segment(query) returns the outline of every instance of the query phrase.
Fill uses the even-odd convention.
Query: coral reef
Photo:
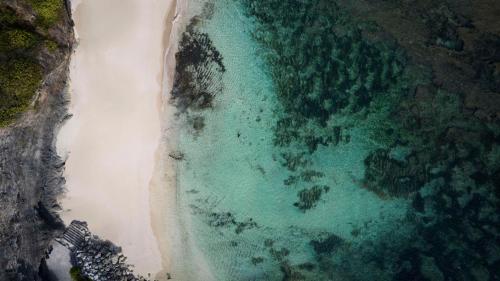
[[[246,220],[240,221],[236,219],[235,215],[230,212],[214,212],[205,207],[190,205],[191,208],[195,214],[203,215],[206,222],[209,226],[216,228],[234,228],[234,234],[241,234],[243,231],[259,227],[253,218],[247,218]]]
[[[333,114],[342,110],[357,111],[368,104],[376,96],[388,92],[403,71],[405,58],[403,54],[392,48],[390,41],[376,44],[368,41],[362,36],[362,30],[344,23],[345,21],[335,3],[324,1],[317,3],[309,1],[270,1],[258,4],[253,1],[243,1],[248,7],[247,12],[257,19],[259,25],[254,33],[255,39],[268,49],[265,55],[272,68],[271,73],[276,85],[276,90],[288,119],[278,121],[278,126],[293,128],[311,120],[317,121],[324,128]],[[329,143],[338,138],[338,132],[330,139]],[[282,11],[298,10],[302,13],[289,13]],[[331,128],[337,132],[339,128]]]
[[[433,44],[456,51],[462,51],[464,46],[464,42],[460,37],[458,33],[458,28],[472,28],[473,26],[470,20],[461,15],[458,15],[446,6],[443,5],[429,10],[424,18],[425,22],[431,33],[429,43]]]
[[[331,251],[318,240],[310,244],[318,256],[312,273],[291,264],[280,264],[285,280],[495,280],[500,278],[498,253],[500,234],[498,210],[500,205],[499,179],[500,109],[499,30],[490,27],[499,21],[492,16],[499,6],[485,0],[470,6],[461,1],[451,4],[441,1],[401,2],[397,1],[267,1],[242,0],[246,13],[258,23],[253,37],[266,49],[262,53],[268,63],[282,109],[280,120],[276,123],[274,144],[282,149],[282,163],[292,174],[283,182],[288,189],[310,183],[319,187],[321,177],[304,178],[300,174],[310,168],[310,158],[320,146],[329,147],[352,141],[348,131],[353,126],[362,127],[374,145],[365,160],[365,174],[360,188],[365,188],[385,200],[405,198],[410,206],[406,220],[397,222],[375,237],[360,239],[361,233],[356,231],[356,243],[343,245],[338,251]],[[323,191],[320,187],[300,190],[295,205],[302,210],[313,208]],[[419,18],[418,23],[407,18]]]
[[[322,255],[320,254],[330,253],[343,244],[344,242],[341,238],[334,234],[333,234],[321,241],[313,240],[311,241],[311,245],[317,254]]]
[[[222,60],[222,56],[213,45],[211,40],[207,34],[199,31],[197,26],[201,23],[201,17],[194,17],[183,33],[179,45],[179,50],[176,54],[176,67],[172,92],[172,100],[182,113],[189,109],[195,111],[212,107],[216,95],[222,91],[222,75],[225,70]]]
[[[285,244],[280,237],[264,241],[264,252],[252,252],[244,261],[258,268],[274,266],[284,280],[500,280],[500,226],[499,222],[500,150],[500,32],[499,5],[490,0],[478,0],[472,5],[466,1],[321,0],[317,1],[277,0],[264,1],[240,0],[245,14],[256,26],[252,34],[259,47],[256,53],[262,56],[272,81],[278,104],[273,113],[277,120],[273,128],[273,158],[285,171],[277,186],[282,182],[284,189],[278,200],[285,201],[299,219],[318,219],[313,216],[325,210],[323,203],[341,193],[337,189],[355,189],[357,198],[332,212],[349,212],[351,208],[365,208],[362,195],[387,209],[397,206],[400,217],[363,222],[335,233],[321,229],[302,229],[290,224],[292,235],[285,237],[304,241]],[[214,107],[222,86],[223,60],[208,36],[196,28],[213,15],[214,5],[207,5],[203,16],[194,20],[182,40],[174,99],[181,111],[193,115],[186,119],[193,131],[199,133],[210,119],[201,117],[201,110]],[[210,227],[240,234],[230,245],[234,247],[244,244],[247,228],[266,229],[266,225],[257,225],[250,219],[241,221],[231,212],[191,206]],[[362,165],[353,171],[333,171],[328,165],[337,156],[350,160],[349,153]],[[270,168],[258,163],[255,167],[265,176],[273,176]],[[262,127],[266,120],[259,115],[255,120]],[[379,217],[393,214],[391,210],[384,210]],[[235,133],[239,139],[242,134],[239,130]],[[329,154],[323,160],[321,153]]]
[[[307,189],[302,189],[302,190],[298,192],[298,195],[299,201],[295,203],[293,204],[302,211],[305,211],[314,207],[319,200],[320,200],[323,193],[327,193],[328,192],[330,188],[327,186],[320,186],[316,185],[312,187]]]
[[[333,146],[351,141],[348,130],[352,124],[338,122],[348,116],[361,122],[370,111],[370,105],[375,101],[397,99],[405,95],[407,90],[404,83],[403,74],[407,58],[392,40],[372,40],[362,34],[370,32],[346,20],[346,16],[335,3],[304,1],[270,1],[258,4],[254,1],[243,1],[248,15],[257,20],[257,27],[254,33],[255,39],[266,49],[264,55],[268,63],[279,101],[283,109],[275,128],[274,144],[285,149],[295,150],[297,145],[304,147],[304,153],[294,155],[289,152],[283,152],[282,157],[290,171],[298,173],[308,169],[309,157],[321,146]],[[326,188],[301,189],[297,194],[299,199],[294,205],[303,211],[313,208]],[[289,178],[284,184],[297,183],[301,176],[296,175]],[[300,13],[283,12],[292,10]]]
[[[379,149],[372,152],[365,160],[366,169],[365,174],[365,187],[382,197],[393,196],[405,196],[414,192],[421,188],[427,181],[430,177],[428,168],[424,163],[428,163],[429,158],[419,159],[428,155],[411,155],[407,156],[401,161],[390,156],[390,151]]]

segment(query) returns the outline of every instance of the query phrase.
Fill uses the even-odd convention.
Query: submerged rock
[[[169,156],[170,157],[176,160],[183,160],[185,155],[183,155],[185,154],[179,151],[173,151],[168,154]]]
[[[310,243],[316,253],[319,255],[332,253],[336,248],[340,247],[344,243],[343,239],[338,236],[334,234],[329,235],[326,239],[320,241],[314,240],[313,239]]]
[[[321,152],[337,148],[358,135],[347,136],[350,128],[355,127],[370,132],[363,136],[371,145],[364,161],[364,178],[359,187],[373,192],[381,199],[407,203],[408,213],[404,219],[376,227],[367,226],[353,236],[348,247],[339,247],[342,243],[335,237],[311,242],[316,254],[314,262],[319,264],[318,270],[312,278],[301,273],[297,280],[495,280],[500,278],[498,254],[492,254],[498,249],[499,239],[500,166],[499,161],[500,128],[499,124],[500,92],[499,30],[492,27],[500,24],[497,16],[498,5],[482,0],[472,5],[439,1],[265,1],[243,0],[246,11],[257,23],[254,36],[265,50],[261,52],[271,68],[270,72],[282,109],[274,129],[274,144],[282,154],[282,164],[291,172],[283,183],[289,191],[299,186],[297,207],[308,209],[321,199],[321,188],[305,188],[301,173],[311,167],[311,163]],[[279,264],[285,280],[293,280],[296,268],[289,264]],[[321,185],[321,180],[311,176],[311,184]],[[325,171],[325,178],[333,176]]]
[[[182,113],[188,110],[200,110],[213,107],[215,96],[222,92],[222,75],[225,70],[222,57],[213,44],[207,33],[202,32],[198,30],[197,26],[203,18],[195,16],[182,34],[179,46],[179,50],[176,54],[176,67],[174,77],[174,82],[172,92],[172,101]]]
[[[314,186],[308,189],[302,189],[302,190],[298,192],[299,201],[293,204],[299,209],[304,212],[316,206],[317,202],[321,199],[322,194],[326,193],[330,190],[328,186]]]

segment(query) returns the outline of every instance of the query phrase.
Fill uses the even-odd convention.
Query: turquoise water
[[[180,124],[179,147],[185,158],[178,162],[178,205],[181,224],[185,229],[186,263],[193,264],[188,280],[336,280],[497,280],[500,275],[498,208],[499,149],[500,129],[496,124],[484,124],[463,114],[459,95],[447,92],[432,83],[432,73],[408,60],[406,52],[374,23],[353,18],[334,1],[258,0],[218,0],[207,2],[201,14],[193,18],[180,42],[172,100],[177,107]]]
[[[366,129],[361,124],[348,129],[342,134],[351,136],[349,142],[342,141],[337,145],[319,146],[315,152],[305,157],[307,164],[293,172],[284,166],[283,154],[307,151],[306,147],[298,144],[291,147],[279,147],[274,144],[276,123],[283,114],[283,108],[278,100],[268,64],[261,55],[264,51],[252,36],[254,25],[251,19],[244,14],[242,6],[233,1],[216,1],[211,19],[205,19],[198,26],[200,32],[206,33],[222,56],[225,69],[222,79],[223,90],[215,96],[212,109],[193,110],[181,116],[185,123],[180,135],[180,149],[185,155],[185,160],[180,163],[179,172],[180,205],[191,208],[191,216],[186,219],[192,222],[192,234],[198,247],[204,255],[217,280],[281,280],[283,263],[293,266],[315,262],[315,253],[310,240],[321,240],[333,234],[339,237],[347,244],[354,244],[373,239],[389,230],[395,221],[403,220],[408,202],[404,199],[383,200],[362,187],[364,172],[364,159],[375,145],[367,136]],[[322,190],[322,195],[313,208],[303,211],[293,204],[298,201],[298,192],[313,185]],[[283,182],[290,177],[308,171],[323,173],[308,182],[298,181],[287,185]],[[193,130],[192,119],[203,119],[204,127],[200,130]]]

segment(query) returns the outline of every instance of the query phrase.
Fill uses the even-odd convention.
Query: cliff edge
[[[63,231],[64,225],[56,213],[59,208],[55,197],[62,191],[64,181],[62,174],[64,163],[57,155],[55,148],[57,132],[66,117],[68,69],[74,38],[69,3],[64,0],[0,0],[0,208],[0,276],[0,280],[43,280],[45,258],[51,240]]]

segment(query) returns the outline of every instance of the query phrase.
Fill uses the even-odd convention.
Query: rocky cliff
[[[68,3],[63,0],[0,0],[0,181],[0,280],[42,280],[45,256],[51,240],[63,230],[63,224],[55,212],[59,207],[56,200],[57,195],[61,192],[64,180],[61,174],[65,163],[56,155],[55,144],[57,132],[66,116],[68,68],[74,37]]]

